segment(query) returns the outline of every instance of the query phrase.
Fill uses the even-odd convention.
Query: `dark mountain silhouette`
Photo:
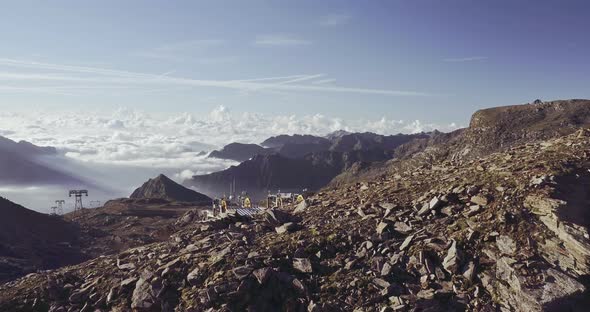
[[[0,184],[20,185],[21,184],[33,185],[54,184],[81,184],[82,180],[58,169],[52,168],[49,164],[48,157],[57,157],[57,151],[52,147],[40,147],[24,141],[16,142],[0,136]]]
[[[330,142],[328,139],[316,136],[308,135],[300,135],[294,134],[296,135],[281,135],[272,137],[267,139],[261,143],[262,146],[272,148],[279,148],[287,144],[326,144]]]
[[[237,191],[245,191],[255,198],[260,199],[264,198],[269,191],[274,192],[279,191],[299,192],[303,189],[317,190],[331,181],[336,175],[358,162],[365,162],[384,161],[391,157],[391,153],[378,149],[363,151],[353,151],[345,153],[326,151],[309,154],[302,158],[290,158],[279,154],[267,155],[258,155],[249,160],[225,170],[206,175],[194,176],[191,180],[185,181],[185,185],[194,187],[204,193],[216,196],[228,193],[230,184],[235,181]]]
[[[286,157],[293,158],[301,158],[311,153],[316,153],[326,151],[328,151],[330,147],[330,142],[322,142],[320,143],[288,143],[284,145],[277,149],[278,153]]]
[[[267,149],[263,147],[256,144],[231,143],[222,148],[224,149],[218,151],[216,150],[210,153],[209,157],[216,158],[233,160],[238,161],[244,161],[249,159],[256,155],[261,155],[273,153],[273,149]]]
[[[314,165],[310,160],[288,158],[278,154],[258,155],[249,160],[225,170],[206,175],[194,176],[192,180],[185,181],[185,185],[194,187],[203,193],[217,196],[229,193],[229,185],[235,180],[236,190],[245,191],[256,198],[264,197],[270,189],[274,192],[278,189],[285,191],[299,191],[303,188],[317,189],[329,182],[339,172],[339,168],[325,164]]]
[[[200,202],[209,203],[212,199],[195,191],[189,189],[175,182],[164,175],[161,174],[155,178],[150,179],[132,193],[130,198],[135,199],[162,199],[170,201],[193,202]]]
[[[341,152],[345,152],[361,150],[377,149],[388,150],[392,150],[403,144],[416,139],[426,138],[430,135],[425,133],[413,134],[401,134],[385,136],[369,132],[363,133],[355,133],[343,135],[335,138],[332,142],[330,149],[332,151]]]
[[[0,197],[0,212],[2,216],[0,220],[0,282],[8,280],[41,269],[51,269],[66,265],[78,263],[87,258],[79,252],[78,243],[79,232],[77,227],[56,216],[51,216],[33,211]]]
[[[220,172],[204,175],[196,176],[184,183],[189,186],[193,186],[202,192],[214,196],[218,196],[229,191],[229,185],[236,181],[236,191],[247,191],[256,197],[260,198],[266,195],[268,191],[274,191],[278,189],[299,191],[303,189],[316,190],[324,186],[340,173],[350,168],[354,163],[359,162],[358,167],[366,168],[370,163],[385,161],[392,158],[394,149],[403,144],[412,140],[428,138],[430,134],[423,133],[408,135],[401,134],[388,136],[380,135],[373,133],[355,133],[349,134],[342,132],[335,136],[333,141],[324,138],[307,135],[285,135],[269,138],[261,144],[273,147],[276,151],[276,155],[266,155],[269,149],[264,150],[264,154],[246,161],[239,165]]]

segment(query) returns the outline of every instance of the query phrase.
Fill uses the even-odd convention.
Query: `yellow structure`
[[[296,201],[298,204],[304,201],[304,199],[303,195],[299,194],[296,199]]]
[[[221,204],[221,213],[227,213],[227,202],[224,197],[224,199],[222,199]]]

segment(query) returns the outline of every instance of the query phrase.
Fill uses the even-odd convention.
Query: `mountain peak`
[[[157,175],[157,177],[150,179],[132,193],[130,197],[135,199],[146,198],[158,198],[172,201],[195,202],[209,202],[211,199],[207,196],[187,188],[175,182],[163,174]]]

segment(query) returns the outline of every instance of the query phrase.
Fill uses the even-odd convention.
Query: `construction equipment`
[[[73,194],[75,198],[75,204],[74,211],[76,211],[84,209],[83,205],[82,198],[83,195],[88,196],[88,191],[86,190],[70,190],[69,193],[69,197],[72,197]]]
[[[238,204],[239,208],[252,208],[252,205],[251,200],[247,193],[248,192],[243,191],[242,192],[238,199]]]
[[[252,206],[251,201],[249,197],[245,197],[245,199],[244,199],[242,207],[245,208],[252,208]]]
[[[269,193],[267,197],[267,208],[282,208],[286,205],[291,204],[298,204],[304,200],[303,194],[295,193],[281,193],[280,190],[275,194]]]

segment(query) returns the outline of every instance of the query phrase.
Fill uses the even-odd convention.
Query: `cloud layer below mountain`
[[[408,121],[383,118],[379,120],[345,120],[317,114],[308,116],[270,115],[255,113],[233,113],[225,107],[220,106],[203,117],[188,113],[161,115],[134,110],[120,109],[113,112],[57,112],[45,111],[18,113],[14,112],[0,112],[0,133],[14,140],[25,140],[38,145],[56,147],[70,162],[56,165],[64,166],[63,170],[75,171],[82,176],[94,179],[96,183],[120,190],[116,195],[123,196],[148,178],[162,172],[179,181],[186,179],[195,174],[203,174],[225,169],[236,162],[207,158],[205,153],[232,142],[259,143],[270,136],[282,134],[307,134],[324,135],[337,130],[358,131],[369,131],[383,134],[412,133],[435,130],[448,131],[457,128],[456,124],[438,125],[417,121]],[[5,193],[19,193],[15,190],[4,189]],[[40,190],[30,189],[36,193]]]

